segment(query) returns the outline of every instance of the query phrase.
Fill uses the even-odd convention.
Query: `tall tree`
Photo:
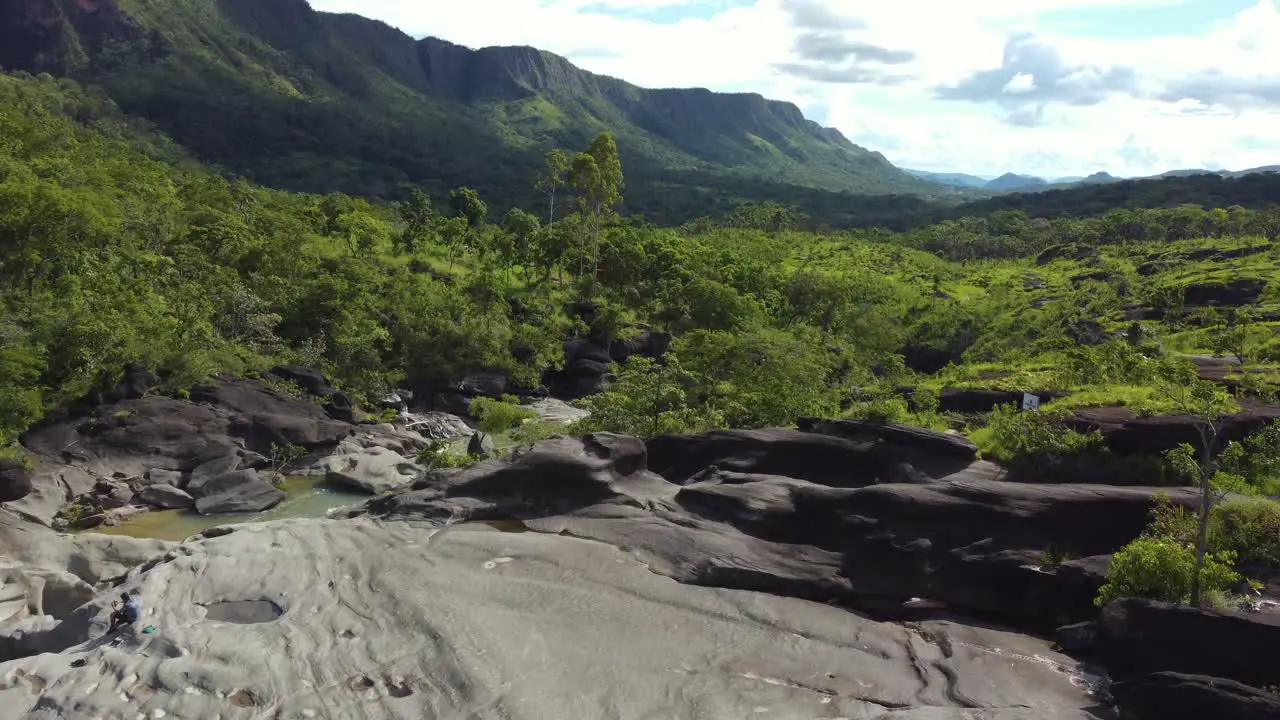
[[[512,208],[503,218],[503,230],[511,239],[510,250],[512,255],[504,258],[508,265],[518,262],[525,267],[526,275],[534,255],[533,248],[534,238],[541,230],[541,224],[537,216],[528,213],[518,208]]]
[[[554,224],[557,195],[568,183],[567,177],[571,167],[570,159],[564,151],[559,149],[554,149],[545,155],[543,172],[539,176],[535,184],[536,189],[548,196],[549,207],[547,225]]]
[[[599,258],[599,239],[602,226],[620,200],[624,182],[622,168],[614,139],[610,133],[604,132],[595,138],[585,151],[575,156],[569,175],[570,183],[578,193],[583,213],[587,217],[592,243],[592,271],[591,292],[596,292],[596,269]]]
[[[1213,509],[1225,496],[1228,476],[1222,472],[1215,454],[1220,448],[1220,435],[1223,424],[1234,403],[1213,383],[1199,378],[1195,366],[1189,362],[1171,361],[1162,365],[1157,388],[1160,395],[1180,413],[1191,418],[1197,434],[1198,448],[1184,443],[1168,453],[1170,462],[1184,475],[1195,479],[1200,496],[1195,544],[1195,563],[1190,595],[1191,605],[1198,607],[1203,606],[1202,577],[1208,545],[1210,521]]]
[[[474,228],[482,224],[487,215],[488,208],[486,203],[482,200],[474,189],[467,187],[461,187],[452,191],[450,197],[450,205],[455,215],[465,218],[469,227]]]
[[[432,205],[430,197],[419,189],[415,188],[408,199],[397,204],[396,209],[404,227],[397,241],[397,249],[412,254],[420,244],[428,239],[438,219],[438,215]]]

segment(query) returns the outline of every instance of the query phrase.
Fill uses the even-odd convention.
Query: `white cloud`
[[[991,174],[1013,171],[1062,176],[1105,170],[1126,176],[1191,166],[1249,167],[1280,162],[1280,69],[1280,0],[1260,0],[1244,11],[1211,24],[1189,23],[1177,33],[1154,37],[1090,37],[1045,21],[1043,14],[1054,10],[1080,18],[1099,8],[1155,8],[1171,17],[1190,6],[1189,0],[985,0],[966,4],[935,0],[742,0],[470,0],[460,3],[424,3],[414,0],[311,0],[316,9],[356,13],[384,20],[415,36],[433,35],[470,46],[531,45],[568,56],[582,67],[648,87],[708,87],[714,90],[753,91],[816,111],[825,122],[902,166]],[[1012,99],[1034,99],[1035,128],[1010,125],[1015,114],[998,104],[936,99],[935,89],[1005,65],[1006,42],[1012,35],[1029,32],[1057,53],[1066,72],[1057,82],[1064,90],[1089,85],[1109,69],[1131,70],[1135,79],[1090,106],[1055,104],[1035,72],[1013,73],[994,86]],[[798,28],[791,13],[797,1],[832,16],[855,19],[826,39],[825,52],[839,54],[841,47],[862,48],[837,67],[842,74],[795,71],[797,65],[814,60],[797,53]],[[893,87],[847,82],[878,76],[846,69],[880,68],[879,76],[896,79]],[[686,18],[670,24],[644,20],[650,11],[683,12]],[[600,7],[633,15],[599,13]]]

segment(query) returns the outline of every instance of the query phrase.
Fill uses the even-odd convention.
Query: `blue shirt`
[[[136,596],[131,596],[124,604],[122,608],[123,613],[128,622],[136,622],[140,617],[141,610]]]

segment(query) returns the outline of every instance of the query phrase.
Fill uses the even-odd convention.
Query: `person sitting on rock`
[[[120,602],[112,602],[113,611],[110,620],[111,624],[108,632],[115,632],[120,626],[137,622],[140,617],[140,608],[137,597],[128,593],[122,593]]]

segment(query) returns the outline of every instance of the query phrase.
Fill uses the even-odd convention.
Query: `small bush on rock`
[[[429,470],[467,467],[475,463],[477,459],[463,453],[456,453],[451,450],[449,442],[444,440],[432,440],[427,446],[417,453],[415,457],[416,462]]]
[[[1194,550],[1188,545],[1166,538],[1141,537],[1114,554],[1111,562],[1107,583],[1101,588],[1094,604],[1101,606],[1113,600],[1124,598],[1146,598],[1184,605],[1190,601],[1196,561]],[[1240,576],[1231,569],[1235,556],[1228,551],[1221,553],[1208,553],[1201,574],[1201,586],[1206,592],[1224,593],[1240,580]]]
[[[1065,426],[1069,411],[1049,409],[1025,412],[1018,410],[1012,403],[996,407],[989,416],[986,430],[976,436],[984,456],[1012,468],[1032,472],[1048,472],[1053,464],[1066,458],[1102,450],[1101,433],[1082,434]]]
[[[1272,567],[1280,567],[1280,503],[1263,498],[1240,498],[1226,501],[1214,509],[1211,521],[1210,549],[1233,552],[1241,566],[1253,565]]]
[[[470,414],[478,419],[477,427],[481,431],[492,435],[508,431],[518,426],[527,419],[534,419],[536,414],[515,404],[481,397],[473,400],[470,405],[469,410]]]

